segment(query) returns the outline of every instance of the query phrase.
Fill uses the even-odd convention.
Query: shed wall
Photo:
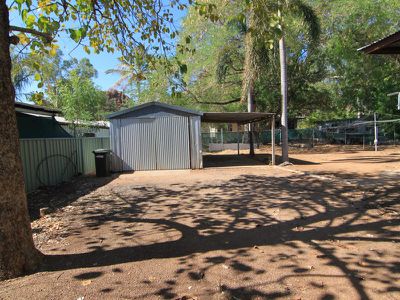
[[[194,169],[199,169],[203,168],[202,146],[201,129],[201,120],[200,116],[191,116],[193,117],[189,117],[190,131],[190,142],[191,164],[191,168]]]
[[[136,112],[134,117],[114,118],[110,120],[111,148],[113,152],[112,161],[112,171],[151,170],[164,170],[179,169],[202,168],[200,125],[200,117],[194,116],[183,116],[169,112],[161,111],[154,112],[154,109],[143,114]]]

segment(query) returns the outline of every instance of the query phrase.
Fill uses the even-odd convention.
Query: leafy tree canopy
[[[382,114],[397,114],[395,97],[389,98],[386,94],[399,90],[398,72],[400,65],[398,58],[386,56],[371,56],[359,53],[357,49],[398,30],[400,25],[398,14],[400,10],[400,2],[392,0],[330,1],[325,0],[303,1],[306,6],[299,5],[291,13],[287,13],[288,6],[282,8],[287,48],[289,91],[289,115],[293,117],[306,117],[312,124],[315,120],[348,117],[355,117],[358,113],[369,114],[376,111]],[[182,25],[180,45],[191,39],[188,48],[196,50],[180,52],[176,47],[176,57],[187,66],[187,72],[182,74],[178,68],[168,73],[165,69],[149,70],[144,81],[143,102],[153,99],[188,105],[206,110],[246,110],[245,105],[238,100],[241,96],[245,76],[245,33],[249,30],[255,33],[269,30],[270,40],[267,34],[260,43],[256,42],[253,46],[256,53],[256,58],[253,68],[256,72],[255,87],[255,102],[258,110],[280,113],[279,55],[276,44],[281,32],[275,25],[280,22],[276,14],[266,15],[268,10],[276,10],[277,1],[252,2],[253,8],[260,18],[265,14],[265,19],[261,24],[248,28],[247,21],[249,5],[240,1],[207,1],[215,6],[214,11],[217,20],[198,14],[195,7],[191,7]],[[306,27],[304,19],[310,17],[310,8],[320,18],[320,38],[318,43],[314,43],[317,25]],[[265,23],[266,21],[274,23],[269,28]]]
[[[90,78],[84,77],[78,73],[78,70],[73,70],[67,79],[58,81],[58,87],[57,94],[51,95],[52,101],[57,102],[63,112],[66,119],[73,120],[73,121],[84,120],[91,121],[104,119],[104,107],[106,106],[107,98],[106,93],[97,88],[93,83]]]
[[[47,0],[15,0],[10,3],[9,10],[17,12],[21,19],[16,21],[25,25],[23,27],[11,24],[10,29],[17,34],[18,40],[13,39],[14,43],[21,43],[33,51],[44,52],[54,56],[58,53],[57,39],[67,36],[83,47],[87,53],[104,51],[111,52],[119,51],[123,57],[133,56],[137,53],[143,54],[144,49],[149,50],[145,54],[146,59],[151,61],[155,58],[166,58],[172,47],[172,40],[177,36],[178,32],[174,25],[173,10],[184,10],[188,5],[175,0],[166,1],[144,0],[135,1],[125,0],[110,1],[106,0],[83,0],[75,1],[63,0],[59,1]]]

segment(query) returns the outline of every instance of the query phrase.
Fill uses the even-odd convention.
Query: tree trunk
[[[252,81],[250,81],[248,87],[248,112],[254,112],[255,110],[254,91],[254,85]],[[251,122],[248,126],[249,144],[249,154],[250,156],[254,156],[255,155],[254,146],[254,134],[253,136],[254,127],[252,123]]]
[[[11,79],[11,62],[9,46],[9,21],[8,8],[6,4],[6,0],[0,0],[0,103],[0,192],[0,280],[11,278],[33,271],[37,267],[41,257],[40,253],[34,246],[31,230],[24,184],[15,112],[14,105],[15,94]]]
[[[282,98],[281,121],[281,136],[282,158],[282,163],[289,162],[288,145],[288,121],[287,110],[288,92],[287,71],[286,50],[285,39],[283,35],[279,42],[280,61],[281,77],[281,92]]]
[[[245,83],[246,83],[243,96],[247,97],[247,102],[248,112],[255,112],[254,89],[255,68],[254,63],[254,47],[253,38],[250,30],[247,30],[245,37],[245,63],[244,70],[245,68],[244,77]],[[249,155],[254,157],[254,149],[253,128],[253,124],[249,123],[247,127],[248,128],[249,146]],[[253,10],[249,10],[247,18],[246,25],[248,29],[252,28],[254,22]]]

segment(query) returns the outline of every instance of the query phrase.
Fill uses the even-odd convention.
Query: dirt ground
[[[0,299],[234,299],[400,299],[400,187],[400,148],[387,149],[378,153],[338,148],[330,151],[320,150],[300,151],[291,155],[294,165],[283,167],[267,166],[269,157],[261,152],[254,161],[243,155],[235,160],[231,155],[205,157],[205,163],[213,167],[202,170],[137,172],[132,174],[115,175],[109,179],[82,178],[58,188],[38,192],[30,196],[33,232],[36,245],[46,255],[40,271],[34,274],[0,283]],[[48,215],[37,219],[37,204],[50,206],[54,211]]]

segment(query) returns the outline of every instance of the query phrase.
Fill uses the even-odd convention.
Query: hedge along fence
[[[58,184],[62,182],[70,180],[74,176],[91,173],[95,171],[95,164],[93,150],[101,148],[109,149],[110,145],[109,138],[52,138],[50,139],[21,139],[20,144],[25,184],[25,188],[27,192],[31,192],[42,186],[49,186]]]

